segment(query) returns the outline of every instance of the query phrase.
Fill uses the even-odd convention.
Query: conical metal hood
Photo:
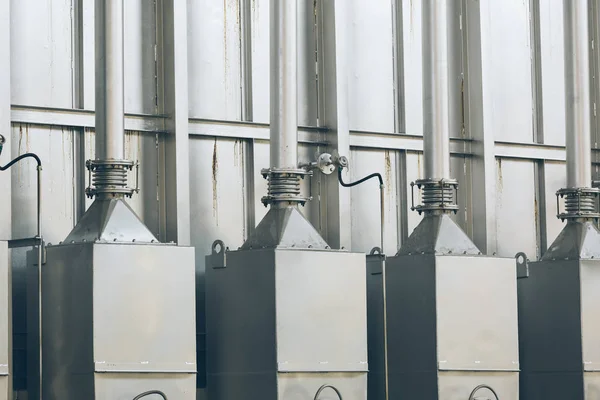
[[[65,242],[91,242],[95,241],[118,242],[158,242],[154,236],[125,201],[123,197],[131,197],[136,190],[127,186],[127,173],[135,166],[133,162],[125,159],[124,147],[124,6],[122,0],[95,1],[95,68],[96,90],[96,160],[88,160],[86,165],[90,172],[90,187],[86,189],[86,195],[97,198],[68,236]]]
[[[567,165],[567,187],[558,191],[556,195],[564,198],[564,212],[559,212],[559,219],[567,220],[567,224],[544,255],[542,260],[590,259],[600,257],[600,233],[592,221],[600,217],[597,210],[597,201],[600,191],[591,187],[591,116],[592,106],[590,92],[590,70],[589,66],[590,54],[589,10],[587,0],[564,1],[564,41],[565,85],[565,122]]]
[[[588,221],[580,222],[570,220],[543,256],[541,261],[558,260],[598,259],[600,259],[600,232],[593,222]]]
[[[289,207],[285,208],[271,208],[259,224],[254,232],[242,246],[242,250],[262,248],[297,248],[328,249],[329,247],[319,233],[305,217],[300,212],[296,207]]]
[[[426,215],[421,222],[415,229],[396,255],[434,254],[437,255],[449,254],[466,255],[476,255],[481,254],[479,250],[462,229],[452,220],[448,214]]]
[[[296,2],[285,0],[273,0],[270,4],[270,26],[271,30],[270,45],[270,101],[271,105],[270,126],[270,156],[271,168],[262,171],[263,176],[268,180],[268,195],[262,198],[263,204],[271,206],[268,212],[242,247],[243,250],[262,248],[297,248],[328,249],[329,247],[319,233],[298,210],[298,206],[309,200],[301,195],[300,178],[308,174],[306,170],[298,167],[297,108],[297,11]]]
[[[66,238],[65,242],[91,242],[95,241],[114,242],[141,242],[150,243],[158,241],[151,232],[138,217],[128,204],[121,199],[96,199],[78,223]]]
[[[422,204],[412,208],[425,215],[423,219],[400,249],[397,255],[420,254],[480,254],[479,250],[465,233],[450,217],[449,213],[455,213],[459,210],[456,202],[458,182],[450,177],[450,134],[458,129],[456,109],[451,103],[452,82],[460,72],[454,63],[456,48],[460,49],[460,42],[452,32],[456,30],[457,19],[453,7],[458,7],[456,3],[449,0],[423,1],[422,19],[423,63],[423,107],[424,179],[417,180],[413,185],[422,190]]]

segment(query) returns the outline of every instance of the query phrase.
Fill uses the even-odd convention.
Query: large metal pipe
[[[96,98],[96,160],[124,160],[124,0],[95,0],[95,68]]]
[[[271,31],[270,52],[270,104],[270,144],[271,168],[298,169],[297,139],[297,2],[290,0],[271,0],[270,5],[270,27]]]
[[[565,87],[566,125],[567,177],[567,188],[587,188],[591,186],[591,137],[590,62],[589,48],[590,44],[588,18],[588,0],[563,0],[564,32]]]
[[[450,120],[450,103],[449,90],[450,86],[448,53],[449,47],[449,40],[454,37],[448,33],[449,26],[448,22],[449,14],[448,0],[423,0],[422,7],[423,97],[423,103],[424,165],[424,177],[428,179],[450,179],[450,161],[449,132],[451,127]]]

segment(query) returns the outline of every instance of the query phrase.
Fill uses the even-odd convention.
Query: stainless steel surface
[[[128,203],[157,237],[166,239],[166,223],[192,225],[191,242],[204,253],[216,237],[223,238],[233,249],[241,245],[255,226],[240,224],[241,219],[260,221],[266,211],[259,202],[266,186],[258,174],[269,152],[269,0],[248,1],[250,30],[241,30],[236,2],[187,1],[187,15],[177,17],[178,40],[159,32],[153,2],[125,2],[125,25],[126,143],[127,159],[139,159],[148,169],[141,173],[143,195]],[[470,111],[464,130],[451,139],[451,172],[461,183],[461,217],[457,222],[484,253],[511,257],[520,250],[537,257],[541,234],[554,239],[564,226],[555,217],[554,191],[566,185],[563,1],[540,0],[540,49],[529,40],[533,15],[529,1],[511,0],[492,2],[466,0],[461,22],[469,51],[464,69],[464,107]],[[393,6],[402,9],[402,28],[394,28],[389,1],[338,0],[321,2],[302,2],[298,21],[299,61],[299,123],[310,127],[299,129],[300,161],[311,159],[319,146],[348,147],[354,165],[381,171],[386,181],[386,248],[396,248],[421,220],[402,199],[406,183],[423,177],[422,52],[422,1],[395,0]],[[44,237],[53,244],[63,240],[77,222],[72,211],[79,200],[73,193],[73,167],[82,159],[94,158],[94,2],[82,0],[81,16],[71,1],[5,0],[0,1],[0,53],[1,132],[9,139],[1,157],[6,160],[29,149],[52,161],[43,170],[49,184],[44,186]],[[371,218],[379,203],[369,190],[340,191],[336,198],[337,182],[318,182],[302,187],[314,197],[312,209],[300,209],[333,248],[344,246],[355,251],[368,251],[376,244],[379,233],[378,218]],[[175,49],[177,57],[187,56],[190,74],[176,73],[171,89],[189,93],[189,105],[174,105],[178,114],[189,115],[190,190],[195,200],[173,199],[162,183],[185,157],[164,158],[165,114],[155,115],[155,100],[165,103],[165,92],[154,88],[168,80],[159,64],[168,62],[161,46]],[[35,229],[35,168],[27,165],[9,175],[0,175],[0,187],[7,197],[0,212],[2,238],[29,236]],[[23,295],[25,250],[12,250],[16,350],[25,339]],[[251,75],[252,122],[241,123],[240,40],[252,55],[244,72]],[[534,101],[542,101],[544,143],[534,144]],[[532,64],[541,50],[542,98],[533,97]],[[394,105],[394,64],[405,83],[404,100]],[[72,110],[76,89],[72,83],[80,72],[85,110]],[[404,111],[406,129],[394,129],[394,116]],[[598,28],[589,37],[595,44],[590,56],[598,60]],[[218,166],[214,181],[211,167],[216,137]],[[203,279],[204,256],[197,256],[198,281]],[[544,162],[546,174],[540,179],[533,164]],[[185,222],[185,202],[190,204],[192,223]],[[402,45],[404,61],[394,57],[394,48]],[[166,208],[182,209],[176,222]],[[598,150],[592,149],[592,163],[597,166]],[[315,46],[320,80],[315,78]],[[535,225],[546,214],[546,227]],[[82,139],[82,146],[73,147],[74,138]],[[316,129],[316,109],[322,129]],[[327,40],[313,40],[323,32]],[[326,89],[315,94],[317,85]],[[187,36],[187,46],[180,45]]]
[[[143,223],[127,203],[122,199],[96,199],[83,216],[64,241],[65,243],[78,242],[93,242],[98,240],[105,242],[126,242],[149,243],[158,241],[150,231]]]
[[[424,177],[438,180],[450,178],[450,153],[449,142],[451,126],[450,115],[450,51],[455,47],[452,42],[453,35],[449,34],[451,11],[451,6],[447,0],[427,0],[422,3],[423,55],[423,122],[424,144]]]
[[[173,241],[181,245],[187,246],[191,244],[190,233],[190,192],[189,188],[190,176],[190,166],[188,106],[188,58],[187,54],[188,38],[187,26],[180,21],[185,21],[188,13],[188,7],[187,2],[171,0],[163,0],[158,2],[159,6],[157,16],[163,36],[158,45],[162,62],[158,63],[159,73],[165,79],[159,81],[158,86],[164,93],[164,99],[160,102],[159,112],[166,114],[165,127],[166,132],[164,169],[165,173],[165,186],[162,203],[166,203],[165,208],[165,234],[161,241]]]
[[[438,395],[440,399],[449,400],[469,400],[470,393],[479,385],[483,382],[494,390],[498,396],[498,399],[519,399],[519,374],[517,371],[511,372],[463,372],[445,371],[440,373],[439,382]],[[489,390],[481,389],[476,392],[475,400],[497,400]]]
[[[43,334],[42,329],[42,310],[43,308],[41,292],[42,294],[42,279],[41,268],[42,264],[44,247],[43,247],[42,224],[42,165],[38,165],[37,168],[37,237],[39,238],[40,242],[37,247],[38,280],[38,319],[39,317],[38,326],[38,332],[37,330],[39,344],[41,343]],[[41,386],[43,375],[42,367],[43,353],[41,345],[39,349],[39,385]]]
[[[296,207],[288,207],[286,208],[271,208],[258,225],[251,236],[244,243],[241,248],[245,250],[265,248],[302,248],[325,249],[329,248],[328,244],[322,239],[319,233],[306,219]]]
[[[438,215],[430,215],[423,218],[421,222],[414,230],[398,252],[398,255],[434,254],[438,255],[449,254],[461,254],[478,255],[480,252],[463,230],[452,220],[448,214],[442,214]]]
[[[517,325],[516,278],[514,260],[487,257],[415,255],[390,257],[386,260],[387,322],[389,378],[389,398],[467,398],[473,389],[480,384],[492,385],[501,398],[517,399],[519,358]],[[369,346],[370,360],[380,360],[377,364],[371,366],[375,379],[373,383],[383,385],[382,370],[382,324],[369,325]],[[369,307],[370,322],[381,322],[380,289],[375,288]],[[371,274],[377,273],[377,260],[372,259],[369,268]],[[384,388],[371,386],[370,393],[384,394]],[[373,286],[378,277],[371,275]]]
[[[195,297],[193,249],[179,246],[83,243],[48,247],[48,260],[42,269],[43,327],[43,399],[117,398],[125,399],[142,391],[158,388],[165,390],[169,398],[194,399],[195,395],[196,356],[195,351]],[[134,378],[129,385],[128,378]]]
[[[25,124],[45,126],[62,126],[72,128],[92,128],[94,124],[94,112],[84,110],[43,108],[12,105],[11,119],[14,124]],[[189,118],[189,136],[194,137],[211,137],[265,141],[269,140],[269,126],[261,123],[247,123],[229,120],[214,120],[198,118]],[[395,134],[391,131],[362,131],[350,130],[348,139],[350,146],[364,152],[369,149],[405,150],[415,152],[423,152],[422,134],[407,133],[401,135]],[[493,157],[499,159],[544,160],[556,162],[566,162],[566,148],[561,145],[530,143],[519,141],[490,140]],[[164,133],[166,121],[164,115],[125,114],[125,127],[127,131]],[[322,128],[301,126],[298,128],[299,142],[315,145],[332,143],[330,135],[335,132],[331,125]],[[475,135],[473,139],[465,138],[450,138],[450,155],[473,157],[478,154],[476,148],[479,140]],[[599,149],[592,148],[593,159],[591,165],[597,165]],[[478,103],[472,100],[475,111]],[[327,140],[323,139],[323,134],[327,134]],[[58,134],[59,130],[52,133]]]
[[[565,96],[566,116],[567,179],[567,188],[591,187],[591,115],[592,107],[590,95],[590,45],[588,0],[564,0],[563,5],[564,33]]]
[[[596,311],[598,307],[597,285],[598,281],[598,261],[590,258],[582,259],[544,261],[529,263],[529,277],[518,280],[519,292],[519,320],[521,367],[521,398],[532,399],[561,399],[565,398],[594,399],[598,393],[596,376],[599,364],[597,360],[600,350],[597,344],[598,328],[598,320]]]
[[[590,221],[581,222],[569,221],[545,253],[541,259],[544,261],[557,260],[567,260],[588,259],[600,257],[600,232],[595,224]]]
[[[496,185],[489,185],[485,182],[496,182],[496,152],[504,150],[499,146],[495,148],[494,137],[485,130],[487,122],[484,118],[484,110],[482,106],[484,99],[483,83],[485,78],[482,62],[482,43],[485,33],[485,26],[482,26],[481,6],[478,1],[469,0],[463,3],[463,11],[461,15],[463,35],[463,70],[464,128],[473,140],[472,151],[474,156],[471,162],[472,202],[471,211],[473,222],[473,231],[472,236],[474,244],[485,254],[492,254],[498,251],[497,237],[496,214],[497,190]]]
[[[12,368],[12,330],[11,325],[12,313],[10,308],[12,293],[10,280],[11,276],[9,264],[10,257],[7,241],[0,241],[0,287],[2,287],[2,291],[0,295],[0,399],[5,400],[12,399],[12,377],[13,373]]]
[[[384,323],[386,317],[386,302],[384,298],[384,286],[383,271],[385,259],[383,255],[378,254],[367,256],[366,278],[367,292],[368,359],[369,364],[368,381],[368,399],[384,399],[388,398],[389,389],[388,374],[386,365],[387,357],[386,332],[388,324]]]
[[[270,4],[270,61],[271,65],[270,78],[270,104],[271,110],[270,114],[271,126],[270,165],[275,168],[292,169],[298,168],[297,128],[298,124],[297,106],[298,102],[297,81],[297,1],[273,0]]]
[[[226,253],[226,266],[212,266],[207,269],[206,299],[207,303],[208,399],[254,399],[262,397],[283,398],[298,396],[313,396],[322,384],[334,384],[342,390],[345,399],[365,399],[367,362],[366,291],[363,254],[328,251],[263,249],[234,251]],[[211,259],[207,257],[207,265],[211,265]]]
[[[458,257],[436,257],[435,263],[436,293],[436,328],[438,333],[437,346],[438,365],[440,370],[456,370],[460,371],[477,370],[502,371],[519,371],[517,304],[517,286],[514,259],[489,258],[485,257]],[[464,285],[467,277],[473,284]]]
[[[340,154],[350,154],[350,85],[347,79],[339,77],[349,77],[351,69],[347,59],[347,55],[351,48],[349,21],[350,8],[344,0],[332,0],[334,1],[317,2],[313,12],[316,19],[317,61],[317,73],[324,79],[318,79],[317,85],[318,93],[318,104],[319,126],[328,128],[327,139],[329,143],[328,152],[336,151]],[[322,235],[333,248],[350,248],[352,244],[351,238],[352,226],[348,213],[351,203],[351,196],[349,192],[340,187],[335,176],[327,177],[319,176],[315,179],[325,185],[326,197],[326,209],[324,204],[320,205],[319,215],[323,215],[321,226]],[[302,138],[302,130],[298,134]],[[321,139],[326,138],[321,134]]]
[[[95,62],[96,84],[96,160],[123,160],[125,155],[124,148],[124,3],[119,0],[95,0]]]

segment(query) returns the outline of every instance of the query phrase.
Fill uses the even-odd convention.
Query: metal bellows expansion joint
[[[131,198],[134,192],[139,192],[139,163],[127,160],[86,160],[86,166],[89,172],[89,179],[90,185],[86,190],[87,197],[92,198],[95,196],[114,197],[127,197]],[[127,173],[136,167],[136,186],[133,188],[127,186]]]
[[[600,214],[597,209],[597,205],[600,194],[600,189],[596,188],[589,188],[583,187],[581,188],[565,188],[558,190],[556,194],[557,198],[557,208],[558,212],[557,217],[563,221],[573,219],[596,219],[600,218]],[[565,198],[565,203],[564,212],[560,212],[560,198]]]
[[[420,214],[424,212],[425,214],[438,212],[457,213],[458,207],[456,200],[458,188],[458,181],[454,179],[420,179],[411,183],[411,189],[412,203],[411,210],[416,211]],[[415,206],[414,197],[414,188],[415,186],[422,191],[422,204]]]
[[[261,170],[263,177],[268,180],[268,191],[266,196],[262,197],[261,201],[266,206],[270,204],[304,205],[310,199],[306,197],[301,196],[300,179],[312,173],[302,168],[295,169],[277,168],[270,168]]]

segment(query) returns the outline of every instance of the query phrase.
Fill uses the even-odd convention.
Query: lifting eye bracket
[[[229,249],[227,248],[222,240],[217,240],[212,243],[211,249],[211,254],[209,257],[209,261],[213,269],[226,268],[226,255]]]

